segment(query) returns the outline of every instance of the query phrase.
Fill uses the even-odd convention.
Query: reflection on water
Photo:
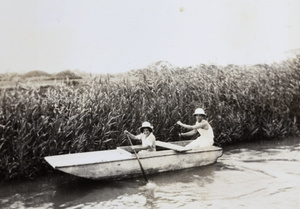
[[[224,148],[224,153],[217,163],[209,166],[148,176],[149,182],[146,186],[143,178],[110,182],[91,181],[63,174],[57,177],[41,178],[32,182],[8,184],[0,188],[0,208],[299,208],[300,185],[299,181],[300,171],[300,163],[299,156],[300,146],[299,138],[273,142],[259,142],[236,145]]]

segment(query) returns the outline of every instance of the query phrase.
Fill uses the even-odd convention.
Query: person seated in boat
[[[141,140],[142,144],[142,149],[144,149],[139,152],[140,153],[147,151],[156,151],[156,147],[155,145],[156,139],[153,133],[153,126],[148,122],[143,122],[141,127],[140,128],[140,132],[142,132],[138,135],[135,135],[131,133],[126,130],[125,129],[124,134],[128,135],[131,139]]]
[[[195,125],[190,125],[184,124],[180,121],[177,122],[177,124],[187,129],[190,129],[191,131],[184,133],[179,133],[180,138],[181,137],[190,136],[197,134],[197,131],[200,135],[200,136],[186,146],[186,147],[194,149],[194,148],[198,148],[212,146],[214,142],[214,135],[213,130],[211,126],[205,118],[207,116],[202,108],[197,108],[194,113],[194,117],[195,115],[196,121]]]

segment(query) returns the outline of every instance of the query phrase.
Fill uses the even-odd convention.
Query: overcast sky
[[[278,62],[284,59],[289,55],[288,51],[300,48],[300,0],[162,0],[158,1],[126,0],[0,0],[0,73],[11,72],[17,72],[21,73],[33,70],[41,70],[49,72],[58,72],[66,69],[100,73],[117,73],[145,67],[152,63],[163,60],[169,62],[175,66],[190,66],[200,64],[218,64],[222,65],[235,64],[239,65]]]

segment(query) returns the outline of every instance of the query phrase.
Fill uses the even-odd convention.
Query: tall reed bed
[[[159,140],[166,141],[172,141],[179,140],[177,132],[184,131],[174,124],[179,120],[191,124],[195,122],[192,114],[195,108],[203,107],[206,111],[215,133],[215,142],[219,145],[241,141],[272,138],[299,134],[300,106],[300,55],[297,58],[280,64],[245,67],[230,65],[226,67],[202,65],[196,68],[151,70],[145,69],[131,72],[115,81],[110,80],[108,76],[101,76],[94,78],[86,85],[79,87],[60,85],[50,88],[45,93],[38,89],[25,89],[17,87],[13,90],[1,92],[0,141],[0,178],[6,180],[17,178],[32,178],[51,169],[43,159],[45,156],[107,149],[111,149],[121,145],[129,145],[122,132],[127,129],[132,132],[138,133],[138,128],[145,119],[154,125],[154,133]]]

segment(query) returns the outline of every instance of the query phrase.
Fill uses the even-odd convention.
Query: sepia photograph
[[[82,209],[130,209],[231,209],[235,208],[256,209],[300,209],[300,0],[172,0],[150,1],[126,0],[0,0],[0,208],[7,209]]]

